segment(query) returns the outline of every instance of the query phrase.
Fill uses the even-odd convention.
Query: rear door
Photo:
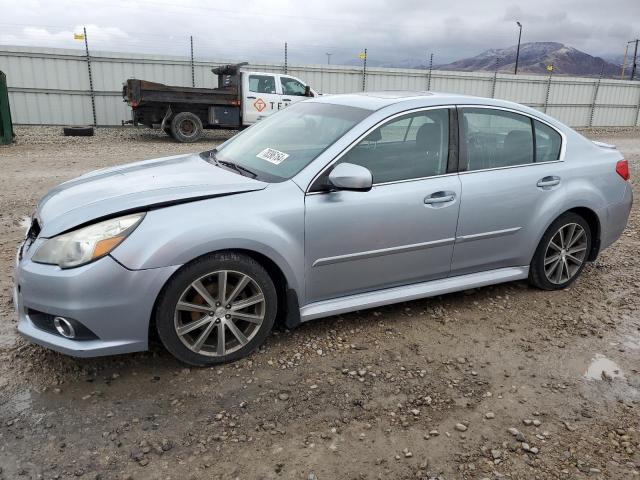
[[[243,74],[245,78],[245,82],[243,86],[243,124],[248,125],[252,124],[278,110],[284,106],[278,84],[278,76],[274,74],[252,72],[248,72]]]
[[[539,239],[538,235],[542,203],[554,202],[553,197],[560,199],[564,195],[562,172],[563,164],[560,160],[563,137],[553,127],[531,117],[510,110],[486,107],[459,108],[460,128],[460,178],[462,191],[458,227],[450,275],[458,275],[512,266],[527,266],[531,260],[530,255]]]

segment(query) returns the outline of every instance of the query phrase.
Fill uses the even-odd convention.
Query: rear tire
[[[202,257],[182,267],[166,284],[158,299],[155,316],[158,334],[166,349],[182,362],[197,366],[205,366],[233,361],[246,356],[263,343],[273,326],[277,310],[277,296],[276,289],[268,273],[258,262],[247,256],[234,253],[217,253]]]
[[[529,280],[532,285],[544,290],[556,290],[565,288],[577,279],[583,269],[588,258],[592,243],[591,231],[588,224],[583,217],[575,213],[567,212],[555,220],[549,227],[543,236],[537,248],[530,266]]]
[[[180,112],[172,118],[170,127],[173,138],[182,143],[191,143],[196,141],[201,137],[203,130],[202,122],[198,116],[191,112]]]

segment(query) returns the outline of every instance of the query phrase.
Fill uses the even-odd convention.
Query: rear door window
[[[507,111],[485,108],[463,108],[462,113],[462,124],[464,148],[467,160],[467,170],[472,171],[529,164],[534,162],[534,149],[532,119],[526,116]]]
[[[249,75],[249,90],[256,93],[275,94],[276,92],[276,86],[275,77],[270,75]]]

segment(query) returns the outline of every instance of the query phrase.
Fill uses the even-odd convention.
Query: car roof
[[[310,101],[356,107],[374,111],[388,106],[409,103],[413,106],[419,105],[424,107],[442,105],[462,104],[502,106],[507,108],[528,109],[525,106],[502,100],[458,94],[441,92],[421,91],[389,90],[385,91],[378,91],[344,94],[334,94],[322,95]]]

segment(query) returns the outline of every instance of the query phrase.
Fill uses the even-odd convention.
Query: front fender
[[[205,254],[221,250],[242,249],[265,255],[279,267],[287,281],[289,288],[295,290],[301,300],[304,288],[304,196],[297,186],[291,182],[283,182],[265,190],[183,204],[150,211],[144,220],[125,242],[114,250],[111,255],[126,268],[138,270],[185,264]]]

